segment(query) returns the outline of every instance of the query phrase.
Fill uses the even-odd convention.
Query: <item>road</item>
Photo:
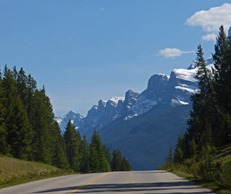
[[[0,194],[64,194],[85,193],[94,194],[98,193],[113,194],[146,194],[150,193],[154,194],[156,193],[161,194],[177,194],[181,193],[198,194],[210,194],[214,193],[208,190],[209,189],[202,188],[189,182],[186,180],[176,176],[174,174],[163,171],[133,171],[129,172],[121,172],[103,173],[99,173],[79,175],[75,175],[65,176],[53,178],[32,182],[11,187],[3,189],[0,189]]]

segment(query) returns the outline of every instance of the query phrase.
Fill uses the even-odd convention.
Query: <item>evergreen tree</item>
[[[6,109],[5,120],[7,132],[7,143],[9,147],[9,153],[13,155],[15,157],[25,159],[29,159],[30,157],[31,143],[31,130],[27,115],[22,103],[20,97],[17,92],[16,81],[14,78],[14,74],[5,66],[4,77],[3,82],[5,97],[5,107]]]
[[[36,89],[33,99],[33,108],[31,114],[31,123],[33,127],[33,154],[34,160],[39,161],[50,164],[52,164],[52,141],[51,141],[53,134],[52,135],[52,130],[54,126],[54,116],[52,108],[49,97],[45,94],[45,90],[44,88],[41,90]]]
[[[8,153],[7,136],[7,131],[6,129],[4,116],[6,111],[5,106],[5,100],[3,88],[2,77],[0,73],[0,154],[6,154]]]
[[[70,165],[70,168],[74,170],[75,172],[80,171],[80,164],[81,156],[80,152],[81,144],[81,138],[80,134],[76,131],[74,126],[72,124],[70,119],[67,125],[66,130],[64,134],[64,138],[66,146],[66,153],[68,161]]]
[[[111,163],[111,154],[110,149],[105,146],[103,146],[104,151],[105,155],[106,158],[108,163]]]
[[[196,76],[197,81],[198,79],[198,84],[199,90],[197,93],[192,96],[193,105],[193,109],[190,114],[190,118],[188,121],[188,127],[186,140],[190,141],[186,144],[189,146],[188,150],[190,150],[192,145],[192,141],[195,141],[195,143],[198,147],[197,148],[201,149],[202,147],[203,142],[201,140],[201,136],[204,131],[207,130],[206,127],[211,127],[207,125],[208,121],[212,127],[213,126],[214,131],[214,135],[218,129],[217,129],[219,126],[219,122],[215,119],[213,118],[216,118],[218,114],[214,100],[214,92],[212,84],[212,78],[213,80],[212,74],[206,66],[205,61],[203,57],[203,51],[201,46],[199,44],[197,52],[197,58],[195,63],[197,68],[198,68]],[[214,142],[215,140],[215,135],[213,138]],[[194,155],[195,153],[189,152]]]
[[[120,171],[122,170],[123,158],[122,154],[121,153],[119,150],[114,150],[112,153],[112,158],[111,165],[112,171]]]
[[[99,135],[96,130],[94,130],[92,136],[90,147],[89,165],[90,172],[103,172],[110,171],[110,164],[107,160],[105,150],[101,142],[100,136]]]
[[[230,91],[231,85],[231,37],[227,37],[224,31],[223,25],[222,27],[221,25],[215,46],[215,52],[213,56],[215,69],[214,71],[215,75],[215,80],[216,102],[217,102],[220,115],[219,119],[221,128],[219,128],[219,130],[217,134],[218,139],[220,140],[219,145],[222,145],[227,143],[230,141],[228,137],[231,133],[231,99],[231,89]]]
[[[112,152],[111,167],[112,171],[130,171],[131,169],[131,167],[128,161],[125,157],[123,157],[120,151],[121,150],[115,150]]]
[[[31,159],[31,151],[32,147],[31,146],[31,142],[32,134],[31,127],[28,120],[27,114],[23,106],[19,97],[18,95],[15,102],[15,106],[12,113],[10,130],[8,130],[8,142],[11,147],[11,152],[10,152],[14,157],[22,159]]]
[[[33,77],[29,74],[27,80],[26,87],[27,85],[27,102],[26,107],[28,115],[28,116],[30,123],[33,121],[33,112],[35,112],[35,110],[32,110],[36,108],[33,105],[33,99],[35,95],[35,92],[37,88],[37,84]]]
[[[231,99],[230,94],[231,94],[230,89],[231,84],[230,86],[231,77],[230,79],[231,68],[230,59],[231,51],[228,39],[225,33],[223,26],[221,26],[219,30],[219,34],[217,38],[217,41],[215,45],[215,52],[213,55],[213,57],[215,69],[214,74],[215,72],[216,88],[216,98],[220,107],[222,112],[227,112],[231,113],[230,110]]]
[[[52,136],[52,165],[53,165],[59,168],[64,169],[68,169],[69,167],[68,160],[67,162],[66,150],[65,143],[60,131],[60,129],[57,122],[55,122],[54,125],[54,129],[52,131],[53,135]]]
[[[27,75],[26,77],[25,72],[22,67],[18,73],[15,66],[14,70],[15,72],[15,73],[17,88],[17,90],[23,104],[26,108],[27,109],[28,96],[27,95]]]
[[[89,150],[90,148],[85,136],[84,135],[81,145],[81,152],[82,150],[81,156],[80,167],[80,171],[83,173],[88,173],[89,171],[89,153],[90,155]]]

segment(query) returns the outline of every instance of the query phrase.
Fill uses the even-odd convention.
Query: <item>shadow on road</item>
[[[35,193],[49,193],[61,191],[65,191],[69,192],[72,190],[79,190],[75,193],[103,193],[118,192],[123,193],[130,192],[134,193],[136,192],[144,194],[149,193],[153,193],[174,194],[184,193],[193,194],[215,194],[212,192],[207,192],[205,191],[201,192],[201,188],[187,181],[182,181],[180,182],[174,182],[168,183],[170,182],[150,183],[143,183],[121,184],[94,184],[86,186],[66,187],[47,190],[40,191]]]

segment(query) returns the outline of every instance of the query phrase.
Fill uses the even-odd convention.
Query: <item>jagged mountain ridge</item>
[[[89,140],[95,127],[99,132],[104,143],[111,149],[115,149],[119,148],[123,153],[131,162],[133,169],[143,170],[144,169],[152,169],[160,165],[165,159],[171,144],[174,148],[177,137],[187,129],[187,120],[191,107],[190,97],[197,91],[197,81],[195,80],[196,68],[192,65],[187,69],[174,69],[169,76],[162,74],[156,74],[151,77],[148,82],[147,87],[144,91],[139,94],[131,90],[127,91],[124,98],[122,97],[115,97],[107,101],[99,100],[98,105],[94,105],[88,112],[87,117],[78,117],[77,121],[71,121],[79,124],[75,125],[82,135],[86,135]],[[60,125],[65,122],[68,117],[64,117],[66,118],[60,122]],[[142,157],[142,161],[138,159]],[[72,112],[72,114],[77,114]]]
[[[172,71],[170,76],[162,74],[155,74],[149,79],[147,87],[142,93],[138,93],[131,90],[128,90],[125,95],[125,97],[113,97],[107,101],[103,100],[98,100],[98,105],[94,105],[88,112],[87,116],[84,117],[77,113],[71,111],[63,117],[57,117],[56,119],[60,126],[62,131],[64,131],[67,123],[70,118],[73,124],[77,127],[80,132],[88,136],[92,131],[95,127],[98,131],[99,130],[111,122],[121,117],[126,120],[128,120],[132,118],[145,113],[151,109],[158,104],[163,102],[167,102],[171,100],[175,103],[182,104],[190,104],[190,96],[195,92],[197,88],[197,84],[194,77],[196,71],[194,67],[193,69],[176,69]]]

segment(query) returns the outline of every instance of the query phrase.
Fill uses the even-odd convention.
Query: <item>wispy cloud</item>
[[[164,48],[166,49],[161,49],[157,54],[157,56],[161,56],[167,58],[172,58],[179,57],[186,54],[192,54],[196,53],[192,50],[193,51],[183,51],[179,49],[175,48]]]
[[[186,24],[192,26],[198,26],[202,28],[207,34],[202,37],[203,40],[208,41],[214,41],[216,38],[216,33],[217,33],[220,26],[221,26],[222,24],[227,31],[231,24],[231,4],[227,3],[217,7],[213,7],[208,10],[202,10],[195,13],[189,18],[186,20]]]
[[[202,36],[202,40],[207,41],[211,41],[215,42],[216,40],[217,34],[215,33],[210,33]]]

